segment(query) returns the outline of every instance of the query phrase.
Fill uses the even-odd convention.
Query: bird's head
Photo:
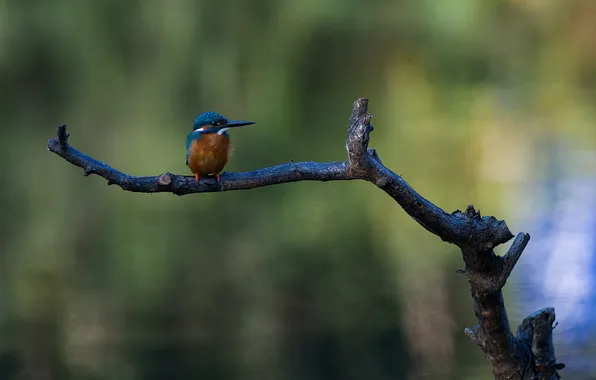
[[[243,120],[229,120],[223,116],[214,112],[206,112],[197,116],[194,122],[193,131],[204,132],[222,133],[226,131],[231,128],[236,127],[245,126],[255,124],[255,122]]]

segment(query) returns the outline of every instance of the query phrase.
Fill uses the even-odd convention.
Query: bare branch
[[[308,162],[290,163],[243,173],[223,173],[218,184],[214,178],[201,179],[198,184],[193,177],[166,173],[156,176],[141,177],[133,176],[123,173],[102,162],[88,156],[69,145],[62,149],[59,139],[50,139],[48,143],[48,149],[74,165],[83,168],[84,175],[95,174],[100,176],[107,180],[109,184],[119,185],[125,191],[146,193],[169,192],[178,195],[251,189],[278,184],[307,180],[316,181],[346,180],[357,179],[348,175],[347,162],[334,162],[324,163]]]
[[[78,151],[67,143],[66,125],[58,127],[57,138],[48,140],[48,149],[62,157],[69,162],[84,169],[85,175],[96,174],[127,191],[152,193],[157,192],[169,192],[179,195],[249,189],[278,184],[305,180],[320,181],[364,179],[378,186],[398,202],[410,216],[425,228],[445,241],[464,247],[472,247],[482,249],[489,249],[505,242],[513,237],[504,221],[499,221],[492,217],[465,214],[458,211],[448,214],[416,192],[404,179],[384,166],[374,149],[368,149],[369,133],[374,129],[370,125],[371,115],[367,113],[368,99],[361,98],[354,102],[346,144],[348,155],[348,161],[323,163],[308,162],[292,163],[241,173],[222,173],[219,184],[212,178],[203,179],[197,184],[192,177],[165,173],[160,176],[144,177],[137,177],[125,174],[109,166]],[[165,185],[159,178],[168,174],[172,179]]]
[[[127,191],[148,193],[169,192],[178,195],[251,189],[290,182],[311,181],[365,180],[374,184],[388,194],[420,225],[443,240],[461,248],[466,267],[457,271],[467,277],[471,288],[478,325],[465,331],[467,335],[480,345],[492,367],[496,379],[527,379],[561,369],[561,365],[556,363],[552,343],[552,322],[554,318],[554,310],[531,316],[531,323],[524,321],[523,333],[516,338],[512,334],[504,305],[502,289],[531,237],[525,233],[519,233],[505,257],[495,255],[493,248],[510,240],[513,236],[505,222],[490,216],[483,217],[470,205],[462,212],[447,213],[414,190],[403,178],[384,166],[375,150],[368,147],[372,126],[370,122],[372,117],[368,112],[368,99],[362,98],[354,102],[346,140],[347,160],[332,162],[294,162],[249,172],[221,174],[219,184],[213,178],[203,178],[197,183],[193,177],[167,173],[150,177],[136,177],[121,172],[75,149],[67,143],[66,125],[58,126],[57,137],[48,141],[48,149],[74,165],[83,168],[85,175],[96,174]]]

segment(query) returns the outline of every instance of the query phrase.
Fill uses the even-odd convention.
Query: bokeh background
[[[231,132],[236,149],[227,171],[246,171],[291,161],[345,159],[344,142],[352,101],[368,96],[375,129],[370,140],[385,163],[428,198],[449,212],[472,203],[484,214],[507,220],[512,233],[531,232],[532,240],[504,291],[514,330],[526,314],[546,306],[556,306],[559,325],[555,331],[558,359],[568,364],[563,374],[572,379],[596,379],[596,112],[596,3],[592,0],[370,0],[286,1],[272,0],[2,1],[0,5],[0,164],[0,379],[328,379],[492,379],[491,372],[479,349],[462,334],[475,323],[468,283],[454,272],[463,265],[458,250],[426,232],[383,193],[367,182],[303,182],[245,191],[185,196],[126,193],[95,176],[83,178],[82,171],[45,150],[58,124],[67,123],[74,147],[131,175],[186,174],[184,143],[196,115],[209,109],[233,118],[255,119],[259,124]]]

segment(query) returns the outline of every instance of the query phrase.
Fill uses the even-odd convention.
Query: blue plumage
[[[228,120],[223,116],[215,112],[206,112],[197,116],[194,122],[193,130],[201,127],[208,126],[216,126],[226,124]]]
[[[187,137],[186,144],[186,146],[187,154],[189,150],[193,140],[196,139],[200,138],[202,131],[195,130],[197,131],[192,131]]]

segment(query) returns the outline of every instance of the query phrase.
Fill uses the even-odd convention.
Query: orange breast
[[[229,137],[225,135],[219,135],[215,133],[210,133],[206,134],[202,134],[200,138],[192,141],[189,151],[188,165],[192,173],[196,173],[200,176],[204,176],[213,175],[221,173],[224,167],[228,162],[231,150],[231,143]]]

